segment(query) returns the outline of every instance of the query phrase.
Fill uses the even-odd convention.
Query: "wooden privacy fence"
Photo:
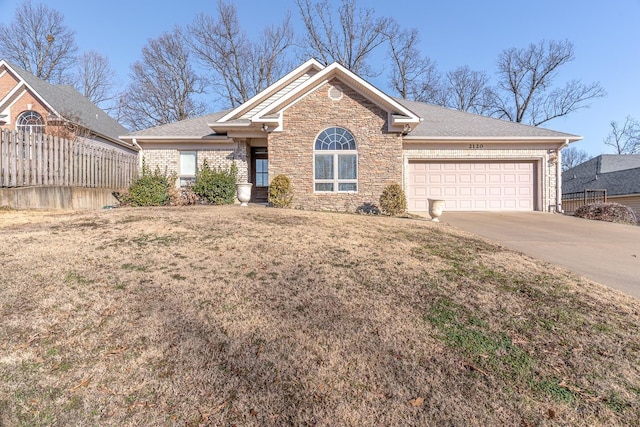
[[[68,140],[50,135],[25,133],[0,129],[0,187],[49,186],[69,186],[103,188],[115,188],[128,187],[137,173],[138,167],[137,154],[121,152],[117,150],[99,146],[89,140]]]
[[[572,213],[580,207],[588,204],[597,203],[607,203],[607,192],[603,189],[594,189],[592,190],[585,190],[580,192],[566,193],[562,194],[562,208],[567,213]]]

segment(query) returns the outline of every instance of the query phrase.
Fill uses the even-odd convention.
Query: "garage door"
[[[445,199],[445,210],[452,211],[518,210],[531,211],[535,208],[534,199],[535,195],[534,162],[409,162],[408,202],[410,211],[428,211],[428,198]]]

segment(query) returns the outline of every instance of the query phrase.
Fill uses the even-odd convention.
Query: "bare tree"
[[[205,109],[204,103],[195,100],[194,95],[203,93],[203,84],[190,65],[189,52],[179,29],[175,29],[172,33],[165,33],[156,39],[149,40],[147,45],[142,50],[142,60],[134,63],[131,68],[131,81],[127,90],[120,99],[119,117],[124,125],[133,130],[141,129],[177,121],[198,116],[204,113]]]
[[[617,154],[640,154],[640,122],[634,119],[630,116],[627,116],[623,125],[621,126],[615,121],[610,121],[611,131],[604,141],[605,145],[608,145],[614,148]]]
[[[520,123],[526,123],[537,126],[555,118],[563,116],[579,109],[588,107],[590,100],[604,96],[605,92],[598,83],[584,84],[577,80],[571,80],[563,87],[553,87],[560,67],[574,60],[574,47],[569,41],[551,41],[547,43],[543,41],[521,49],[513,48],[503,51],[498,60],[498,71],[499,79],[497,88],[493,93],[491,105],[491,115]]]
[[[357,74],[366,77],[372,77],[377,75],[366,60],[374,49],[386,42],[388,33],[393,22],[391,18],[376,17],[374,9],[363,9],[358,7],[357,0],[342,0],[336,10],[328,0],[322,0],[312,5],[311,0],[296,0],[302,20],[306,30],[304,41],[308,48],[305,55],[316,57],[327,64],[337,62]]]
[[[0,57],[5,59],[29,71],[37,77],[52,83],[59,83],[68,78],[67,72],[71,69],[76,60],[75,55],[77,48],[74,37],[74,32],[63,24],[64,18],[62,14],[42,4],[32,5],[31,1],[27,0],[17,7],[13,21],[7,25],[0,25]]]
[[[264,30],[259,41],[255,43],[248,39],[239,22],[235,5],[219,0],[217,7],[217,18],[202,14],[198,16],[188,28],[189,44],[202,64],[213,72],[210,82],[218,93],[229,100],[232,108],[246,101],[281,77],[289,64],[285,60],[286,53],[294,38],[288,15],[281,25],[269,27]]]
[[[77,75],[73,82],[74,87],[81,93],[95,104],[107,111],[111,108],[105,104],[112,100],[115,96],[114,92],[116,75],[109,63],[108,59],[95,51],[89,51],[82,54],[78,60]]]
[[[589,154],[584,150],[572,145],[561,150],[561,154],[562,164],[561,166],[563,172],[574,167],[590,159]]]
[[[440,80],[440,75],[434,62],[426,56],[421,57],[418,47],[420,40],[418,29],[400,30],[395,22],[389,27],[389,31],[386,35],[389,41],[389,52],[393,65],[389,81],[391,85],[401,98],[424,102],[428,102],[442,105],[444,101]]]
[[[476,71],[467,66],[464,66],[448,72],[447,71],[444,90],[446,98],[446,105],[449,107],[478,114],[484,114],[487,109],[488,99],[490,99],[489,90],[489,78],[486,72]]]

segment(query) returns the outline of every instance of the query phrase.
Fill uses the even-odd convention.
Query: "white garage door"
[[[409,162],[408,202],[410,211],[428,211],[428,198],[445,200],[445,210],[452,211],[518,210],[531,211],[535,208],[534,199],[535,195],[534,162]]]

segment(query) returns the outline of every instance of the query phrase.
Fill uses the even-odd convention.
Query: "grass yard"
[[[127,208],[84,213],[42,214],[0,210],[0,426],[132,426],[136,425],[223,426],[429,426],[640,426],[640,301],[447,226],[421,220],[273,209],[201,206],[180,208]]]

